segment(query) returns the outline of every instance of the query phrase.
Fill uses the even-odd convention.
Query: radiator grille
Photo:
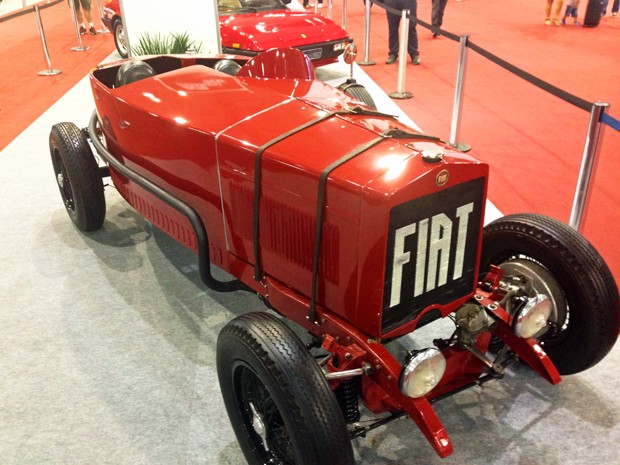
[[[385,333],[418,316],[422,310],[433,304],[445,305],[473,291],[476,281],[477,254],[481,231],[485,178],[479,178],[434,194],[419,198],[394,207],[390,213],[386,260],[382,324],[382,329]]]

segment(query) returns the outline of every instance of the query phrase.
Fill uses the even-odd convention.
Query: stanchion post
[[[363,66],[369,66],[377,64],[375,61],[371,61],[369,56],[370,54],[370,34],[371,14],[372,0],[365,0],[365,25],[364,48],[364,60],[357,63]]]
[[[592,107],[589,124],[577,184],[569,221],[569,225],[578,231],[582,232],[582,226],[584,214],[586,208],[589,200],[591,183],[597,164],[603,125],[601,122],[602,115],[609,106],[609,104],[604,102],[595,102]]]
[[[90,49],[88,46],[83,46],[80,33],[75,6],[75,0],[68,0],[71,8],[72,16],[77,37],[78,42],[77,46],[71,48],[72,51],[81,51]]]
[[[42,21],[40,16],[40,12],[38,4],[34,4],[34,11],[38,27],[42,45],[44,54],[46,61],[47,65],[47,69],[36,73],[41,76],[49,76],[56,75],[62,73],[62,70],[52,68],[51,61],[46,40],[43,27]]]
[[[343,0],[342,15],[342,28],[346,30],[347,12],[347,0]]]
[[[412,93],[405,91],[406,66],[408,54],[407,55],[408,43],[409,19],[409,10],[402,10],[399,35],[399,47],[398,90],[389,94],[390,98],[401,99],[406,99],[414,97]]]
[[[98,8],[100,22],[103,15],[103,8],[101,4],[101,0],[96,0]],[[97,29],[97,33],[108,33],[110,32],[102,21],[102,29],[98,30]]]
[[[460,45],[456,79],[454,100],[453,105],[452,120],[449,143],[450,145],[463,151],[467,151],[471,149],[471,145],[458,141],[462,111],[465,79],[467,64],[468,43],[469,37],[467,34],[460,37]]]
[[[333,5],[332,4],[332,0],[328,0],[327,18],[332,19],[332,9]]]

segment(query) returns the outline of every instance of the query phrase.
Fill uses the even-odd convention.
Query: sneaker
[[[92,25],[89,29],[89,33],[92,35],[97,35],[97,32],[93,26]]]
[[[618,12],[612,12],[612,16],[615,17],[618,15]]]
[[[410,55],[412,64],[416,65],[420,65],[421,61],[420,58],[419,53],[413,53]]]
[[[545,25],[550,26],[552,24],[550,19],[546,19],[545,21]]]
[[[82,35],[86,33],[86,29],[85,27],[80,25],[79,29],[79,33]]]
[[[397,61],[397,56],[390,54],[387,59],[385,63],[388,64],[392,64]]]
[[[323,7],[323,3],[319,3],[318,6],[319,9],[322,9]]]
[[[437,32],[433,32],[432,34],[432,38],[434,39],[438,38],[440,34]]]

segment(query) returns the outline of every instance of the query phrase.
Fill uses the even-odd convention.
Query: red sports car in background
[[[335,62],[337,58],[352,41],[345,30],[331,20],[322,15],[303,11],[291,11],[286,6],[291,0],[218,0],[220,31],[223,53],[251,56],[270,49],[286,46],[298,48],[311,58],[315,66],[320,66]],[[102,20],[106,27],[112,31],[118,52],[125,59],[128,55],[127,42],[124,33],[121,11],[118,0],[109,0],[104,9]]]

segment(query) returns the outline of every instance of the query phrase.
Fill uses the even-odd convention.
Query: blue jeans
[[[620,8],[620,0],[614,0],[614,2],[612,8],[612,12],[617,14]],[[603,0],[602,3],[602,14],[606,14],[609,0]]]
[[[388,23],[389,37],[389,54],[398,57],[399,53],[399,27],[401,19],[401,14],[394,14],[386,10]],[[417,18],[417,0],[385,0],[384,4],[388,7],[399,10],[410,9],[410,17]],[[418,41],[416,24],[411,18],[410,23],[408,37],[408,51],[409,55],[418,54]]]

